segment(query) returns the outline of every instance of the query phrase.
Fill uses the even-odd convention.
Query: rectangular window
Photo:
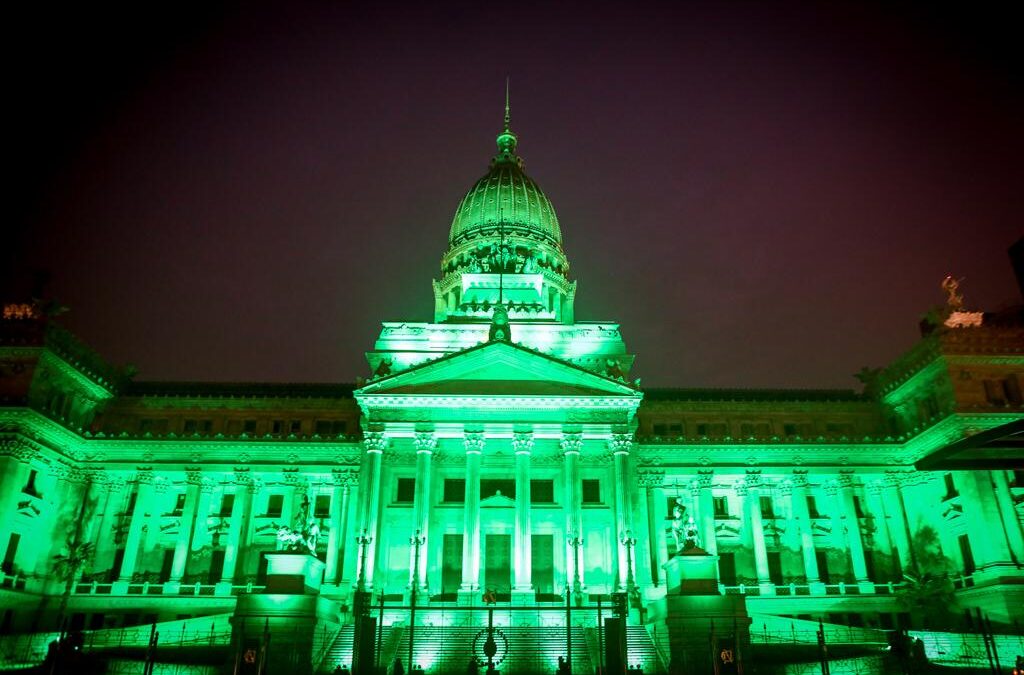
[[[184,509],[186,500],[186,496],[184,493],[176,494],[175,504],[171,515],[181,515]]]
[[[819,512],[815,496],[807,495],[806,500],[807,504],[808,514],[810,518],[823,518],[822,514]]]
[[[984,380],[983,383],[987,402],[993,406],[1002,407],[1006,406],[1006,398],[1002,380]]]
[[[242,421],[237,419],[229,419],[226,423],[225,429],[225,433],[229,435],[237,435],[241,433],[242,427]]]
[[[281,517],[283,509],[284,496],[280,494],[272,494],[268,496],[267,510],[266,515],[268,517]]]
[[[816,551],[815,554],[818,570],[819,578],[822,583],[827,584],[832,584],[831,579],[828,561],[828,557],[826,551]]]
[[[677,423],[669,423],[668,428],[668,434],[671,436],[679,436],[683,435],[684,428],[682,423]]]
[[[212,420],[208,419],[186,419],[184,422],[183,432],[187,434],[206,433],[210,433],[212,429]]]
[[[554,480],[539,479],[530,481],[531,495],[531,503],[542,504],[550,504],[554,503]]]
[[[713,498],[714,518],[728,518],[729,516],[728,498],[725,496],[715,496]]]
[[[1012,375],[1003,380],[1003,387],[1006,400],[1013,406],[1021,406],[1024,401],[1022,394],[1019,377],[1016,375]]]
[[[230,517],[233,511],[235,498],[235,494],[224,494],[222,497],[219,513],[219,517]]]
[[[249,419],[243,421],[243,432],[247,434],[252,434],[256,432],[257,426],[257,420],[253,419]]]
[[[300,434],[302,431],[302,425],[301,420],[293,420],[290,422],[289,433],[292,434]]]
[[[594,479],[584,479],[581,481],[582,493],[582,503],[587,504],[598,504],[602,503],[601,497],[600,480]]]
[[[330,516],[331,500],[331,495],[327,494],[323,495],[316,495],[315,500],[314,513],[314,517],[319,518],[326,518]]]
[[[674,510],[676,506],[676,501],[679,497],[666,497],[666,509],[664,515],[665,519],[672,519],[674,516]]]
[[[840,436],[851,437],[854,433],[854,426],[850,423],[826,423],[826,435],[833,437],[842,437]]]
[[[759,499],[762,517],[768,519],[775,519],[775,515],[773,501],[771,496],[760,496]]]
[[[737,581],[735,555],[733,552],[719,552],[719,579],[722,584],[726,586],[737,586]]]
[[[746,438],[765,438],[771,435],[770,430],[770,425],[767,423],[741,423],[740,428],[741,437]]]
[[[696,428],[697,430],[697,435],[710,438],[720,438],[727,435],[727,427],[725,423],[698,423]]]
[[[465,501],[466,484],[464,479],[444,479],[443,488],[443,502],[450,503],[461,503]]]
[[[958,543],[963,563],[963,574],[970,575],[976,571],[976,566],[969,540],[968,535],[964,534],[958,537]]]
[[[38,497],[40,496],[37,491],[35,483],[38,475],[37,470],[31,469],[26,483],[22,490],[22,492],[31,496]]]
[[[158,578],[159,583],[165,583],[170,580],[173,567],[173,563],[175,552],[173,548],[163,549],[162,563]]]
[[[345,421],[341,420],[317,420],[315,424],[315,434],[322,436],[337,436],[345,433],[347,425]]]
[[[781,554],[777,551],[767,551],[767,558],[769,573],[769,577],[771,582],[776,585],[781,585],[784,583],[781,559]]]
[[[412,503],[415,498],[415,494],[416,482],[414,478],[398,478],[397,483],[395,502],[400,503]]]
[[[271,433],[275,435],[279,435],[284,433],[285,423],[283,420],[273,420],[271,424]]]
[[[653,424],[653,431],[654,435],[659,436],[667,436],[667,425],[663,423]]]
[[[944,482],[945,492],[943,499],[944,501],[959,496],[959,493],[955,486],[954,478],[951,473],[946,473],[943,478]]]
[[[481,495],[481,499],[485,499],[496,496],[502,496],[511,499],[515,499],[516,494],[515,483],[515,479],[482,479],[480,483]]]
[[[16,533],[12,533],[9,538],[7,547],[0,570],[9,575],[14,574],[15,566],[15,561],[20,541],[21,535]]]

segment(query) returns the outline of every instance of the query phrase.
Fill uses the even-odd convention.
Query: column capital
[[[868,493],[872,495],[877,495],[881,494],[883,487],[883,482],[880,480],[876,480],[868,483],[865,486]]]
[[[297,488],[303,488],[307,483],[305,477],[300,473],[298,468],[286,468],[281,471],[282,481],[290,487]]]
[[[468,432],[464,434],[464,446],[466,454],[482,454],[486,443],[485,435],[481,432]]]
[[[899,488],[907,485],[911,477],[911,472],[900,470],[887,470],[885,473],[884,482],[886,487],[895,488]]]
[[[762,486],[763,482],[763,478],[761,470],[747,470],[744,480],[747,487],[751,489],[756,489]]]
[[[437,446],[437,438],[433,431],[420,431],[414,433],[413,444],[417,453],[432,454]]]
[[[838,493],[839,489],[839,485],[838,482],[833,480],[823,483],[823,488],[826,494],[831,497],[835,497]]]
[[[332,469],[332,479],[335,487],[350,488],[356,485],[358,481],[358,475],[356,471],[349,469]]]
[[[714,471],[710,469],[701,469],[703,470],[698,470],[696,482],[698,489],[709,489],[713,486]]]
[[[201,494],[212,494],[216,487],[216,483],[212,480],[208,478],[201,479],[199,486]]]
[[[153,484],[155,479],[154,473],[152,467],[137,467],[134,479],[138,484]]]
[[[0,439],[0,456],[9,456],[23,463],[29,463],[39,455],[38,449],[31,444],[21,439],[16,438]]]
[[[626,434],[613,434],[609,442],[609,447],[613,454],[618,455],[628,455],[633,445],[633,434],[628,433]]]
[[[854,488],[853,475],[853,470],[840,470],[837,481],[840,488]]]
[[[201,485],[203,481],[202,471],[202,467],[186,467],[185,471],[186,483],[189,485]]]
[[[363,440],[363,444],[367,453],[378,454],[382,454],[387,447],[388,441],[384,432],[365,432]]]
[[[744,481],[737,481],[734,485],[735,493],[740,497],[746,497],[749,491],[749,485]]]
[[[806,489],[809,485],[808,474],[808,470],[799,469],[793,471],[791,481],[794,488]]]
[[[784,480],[777,484],[777,485],[781,495],[785,497],[790,497],[793,492],[793,483],[789,480]]]
[[[665,474],[665,470],[642,470],[637,473],[639,485],[644,488],[659,488],[663,487]]]
[[[515,454],[530,454],[534,444],[532,432],[516,432],[514,434],[512,444]]]
[[[582,433],[563,433],[562,437],[559,443],[560,447],[564,454],[579,454],[582,447]]]

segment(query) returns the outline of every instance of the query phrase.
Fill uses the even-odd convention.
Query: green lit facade
[[[468,622],[454,607],[479,605],[485,591],[494,591],[498,604],[539,609],[501,617],[504,626],[558,626],[542,609],[625,590],[633,600],[629,620],[653,646],[666,631],[666,564],[676,555],[680,521],[692,518],[698,544],[715,558],[720,593],[744,596],[755,627],[817,622],[873,629],[959,626],[966,611],[981,609],[997,627],[1019,621],[1024,600],[1024,468],[1018,453],[989,449],[990,468],[919,471],[921,462],[966,438],[1024,420],[1024,324],[1013,318],[964,326],[943,321],[889,367],[864,375],[865,391],[642,389],[630,376],[633,359],[615,322],[575,320],[575,286],[554,207],[525,169],[507,120],[489,169],[458,204],[434,288],[434,322],[387,321],[368,355],[368,378],[353,385],[145,382],[111,366],[32,307],[8,308],[2,323],[0,351],[0,629],[15,634],[52,631],[63,617],[76,627],[95,630],[203,618],[220,635],[241,596],[260,592],[266,581],[265,555],[282,547],[277,534],[301,513],[320,530],[313,547],[325,566],[321,595],[338,610],[320,624],[313,665],[331,669],[330,654],[350,654],[353,591],[358,581],[394,607],[383,614],[389,631],[405,624],[413,586],[424,626]],[[908,576],[947,579],[953,600],[945,617],[909,600]],[[648,654],[648,673],[665,665]]]

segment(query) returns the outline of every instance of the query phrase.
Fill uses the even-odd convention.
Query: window
[[[855,494],[853,497],[853,502],[855,513],[857,518],[863,518],[867,517],[867,516],[863,508],[863,504],[861,498]]]
[[[139,429],[139,433],[166,433],[168,426],[168,421],[166,418],[156,419],[145,418],[145,419],[140,420]]]
[[[450,503],[460,503],[465,501],[465,479],[445,479],[443,486],[443,502]]]
[[[761,514],[763,518],[773,519],[776,517],[774,510],[773,501],[770,496],[760,496],[759,498]]]
[[[667,435],[667,425],[663,423],[653,424],[653,431],[654,435],[659,436],[663,436]]]
[[[268,517],[280,517],[282,514],[284,497],[280,494],[272,494],[268,496],[267,510],[266,515]]]
[[[705,437],[714,438],[723,437],[727,435],[726,423],[697,423],[697,435]]]
[[[736,586],[737,582],[735,556],[734,552],[719,552],[719,578],[721,583],[726,586]]]
[[[984,380],[983,384],[985,392],[986,400],[990,405],[994,406],[1003,407],[1007,404],[1003,382],[999,380]]]
[[[785,423],[783,426],[783,436],[788,439],[798,438],[808,438],[813,436],[813,426],[808,423]]]
[[[326,518],[330,516],[331,499],[331,495],[316,495],[314,507],[314,517],[319,518]]]
[[[1024,487],[1024,469],[1014,469],[1013,472],[1013,485],[1016,487]]]
[[[500,495],[514,500],[516,495],[515,481],[511,479],[483,479],[481,482],[481,498],[484,499],[498,495]]]
[[[602,503],[601,496],[600,481],[596,479],[584,479],[581,481],[582,493],[582,503],[587,504],[598,504]]]
[[[212,420],[208,419],[187,419],[184,421],[183,432],[187,434],[204,433],[209,433],[212,429]]]
[[[530,480],[531,496],[531,503],[544,504],[550,504],[554,503],[554,484],[553,480],[538,479],[540,480]]]
[[[822,514],[819,512],[815,496],[809,495],[806,498],[808,514],[810,518],[823,518]]]
[[[243,432],[247,434],[252,434],[256,432],[257,426],[257,420],[253,419],[249,419],[243,421]]]
[[[943,476],[945,491],[945,496],[943,497],[943,501],[955,498],[960,495],[955,486],[954,479],[951,473],[947,473]]]
[[[22,490],[22,492],[31,496],[38,497],[40,496],[36,488],[35,482],[37,478],[38,474],[37,470],[32,469],[30,472],[26,483]]]
[[[969,540],[968,535],[964,534],[958,537],[958,542],[963,562],[963,573],[966,575],[972,575],[976,569],[975,562]]]
[[[13,575],[15,570],[15,561],[20,541],[21,535],[17,533],[12,533],[9,537],[6,551],[0,569],[4,574]]]
[[[241,433],[242,424],[241,420],[231,419],[226,421],[225,433],[229,435],[236,435]]]
[[[397,483],[396,496],[395,501],[398,503],[412,503],[415,498],[415,478],[398,478]]]
[[[186,500],[186,496],[184,493],[176,494],[176,499],[174,509],[173,507],[172,515],[181,515],[183,512]]]
[[[235,494],[224,494],[222,497],[219,513],[219,517],[230,517],[233,511],[235,498]]]
[[[771,435],[770,430],[770,425],[767,423],[741,423],[740,428],[741,437],[746,438],[754,437],[755,438],[765,438]]]
[[[315,434],[322,436],[336,436],[346,433],[346,422],[342,420],[317,420],[315,424]]]
[[[1012,375],[1003,380],[1003,386],[1005,397],[1009,404],[1013,406],[1021,406],[1024,402],[1024,398],[1022,394],[1019,377],[1016,375]]]
[[[826,434],[829,436],[836,437],[843,436],[850,437],[854,435],[854,426],[850,423],[828,423],[826,426]]]
[[[289,428],[289,434],[300,434],[302,431],[302,425],[301,420],[291,420]]]
[[[279,435],[284,432],[285,424],[284,420],[273,420],[271,424],[271,433],[275,435]]]
[[[726,496],[714,496],[713,501],[714,516],[717,518],[728,518],[729,516],[728,500]]]
[[[682,422],[660,422],[653,425],[653,431],[656,436],[668,436],[675,437],[683,435],[684,428]]]
[[[782,585],[784,582],[782,567],[781,556],[780,552],[776,551],[767,551],[767,558],[769,573],[769,578],[772,583],[776,585]]]

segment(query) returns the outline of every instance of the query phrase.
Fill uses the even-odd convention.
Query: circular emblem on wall
[[[486,665],[489,657],[495,667],[499,665],[506,659],[509,649],[509,640],[503,631],[499,628],[485,629],[480,630],[474,638],[472,646],[472,654],[481,665]]]

